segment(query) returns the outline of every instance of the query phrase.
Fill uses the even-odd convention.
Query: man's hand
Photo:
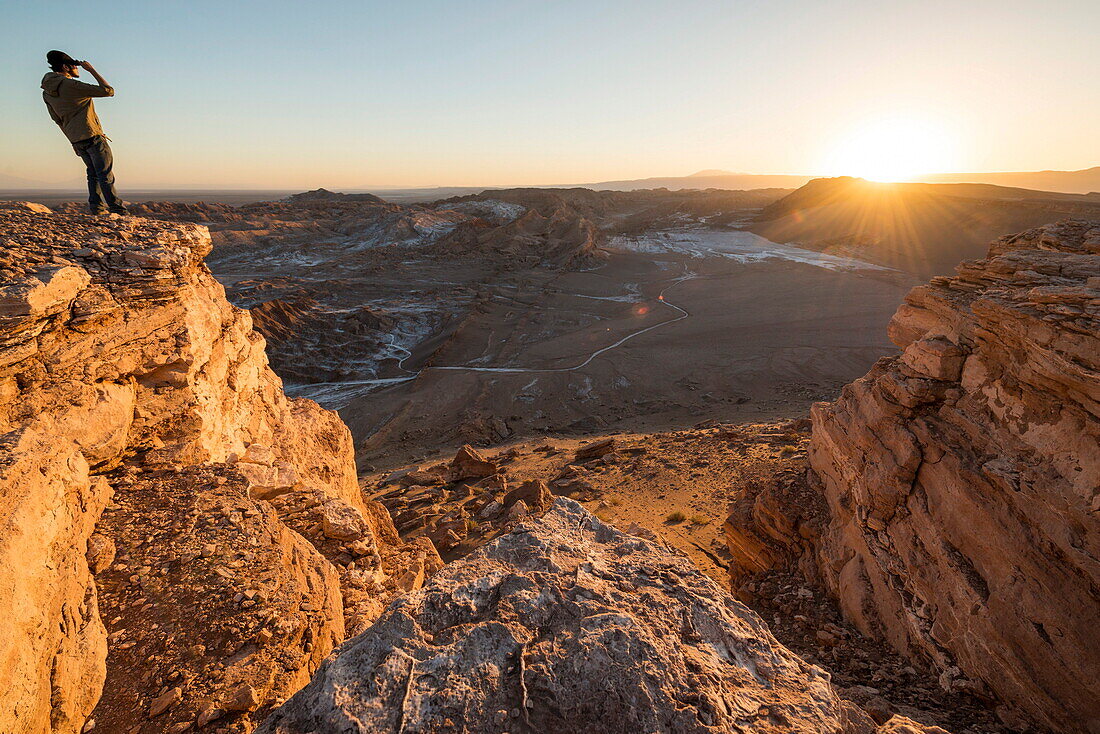
[[[94,72],[95,70],[93,65],[87,60],[83,60],[78,63],[79,67],[89,72]]]

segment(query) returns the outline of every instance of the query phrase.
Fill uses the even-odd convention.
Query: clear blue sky
[[[954,171],[1073,169],[1100,164],[1100,3],[1095,0],[886,2],[882,0],[650,1],[407,0],[400,2],[207,1],[169,2],[4,2],[0,30],[2,114],[0,175],[53,182],[80,178],[80,164],[46,114],[38,88],[47,49],[56,48],[92,61],[117,89],[117,97],[96,103],[114,145],[118,176],[127,185],[301,188],[317,186],[537,184],[685,174],[704,167],[763,173],[837,173],[836,150],[871,120],[897,117],[933,127],[951,150],[935,162]]]

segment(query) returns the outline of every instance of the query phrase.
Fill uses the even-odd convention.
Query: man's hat
[[[49,66],[69,65],[78,66],[79,62],[64,52],[57,50],[52,50],[47,53],[46,59]]]

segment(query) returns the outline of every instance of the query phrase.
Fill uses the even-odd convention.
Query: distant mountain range
[[[664,188],[671,190],[699,189],[746,190],[774,188],[795,190],[820,176],[803,175],[738,173],[714,169],[708,169],[687,176],[605,181],[592,183],[553,185],[521,188],[585,188],[595,190],[629,191]],[[1073,194],[1086,194],[1100,191],[1100,166],[1076,171],[1056,171],[935,174],[923,177],[918,182],[929,183],[989,184],[1026,190]],[[373,190],[387,200],[401,202],[424,201],[479,193],[486,190],[515,188],[503,186],[479,187],[432,187],[397,189],[370,187],[355,190]]]
[[[767,188],[778,188],[791,189],[800,187],[815,177],[806,175],[775,175],[736,173],[717,170],[704,170],[688,176],[674,177],[657,177],[641,179],[598,182],[578,185],[596,190],[629,190],[666,188],[671,190],[690,189],[713,189],[743,190]]]
[[[922,177],[921,181],[932,183],[985,183],[1018,188],[1081,194],[1100,191],[1100,166],[1074,171],[1002,172],[978,174],[936,174]]]
[[[817,176],[747,174],[716,170],[704,170],[688,176],[651,178],[600,182],[582,185],[597,190],[632,190],[648,188],[688,189],[722,189],[799,188]],[[968,183],[985,184],[1053,192],[1083,194],[1100,191],[1100,166],[1074,171],[1003,172],[983,173],[957,173],[935,174],[920,177],[918,181],[928,183]]]

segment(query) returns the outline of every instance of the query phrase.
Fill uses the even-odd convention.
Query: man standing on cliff
[[[89,206],[93,214],[104,214],[108,212],[127,214],[124,204],[115,191],[113,169],[113,156],[94,108],[93,98],[114,96],[114,90],[88,61],[76,61],[62,51],[52,50],[45,56],[52,71],[43,76],[41,84],[44,100],[51,117],[70,141],[76,153],[86,164],[89,195]],[[80,69],[84,69],[94,77],[98,86],[77,81]]]

